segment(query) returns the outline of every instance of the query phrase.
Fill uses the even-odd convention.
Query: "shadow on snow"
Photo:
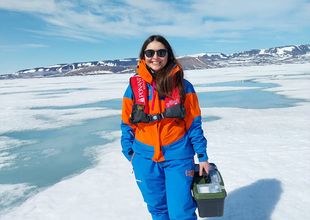
[[[224,216],[220,217],[208,218],[202,218],[206,220],[212,219],[215,220],[270,220],[273,212],[280,198],[282,191],[282,187],[280,181],[276,179],[261,179],[247,186],[237,189],[230,193],[228,191],[228,195],[225,200],[224,212]]]

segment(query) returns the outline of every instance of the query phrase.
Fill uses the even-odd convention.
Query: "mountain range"
[[[277,64],[310,62],[310,44],[306,44],[304,45],[295,45],[275,47],[266,49],[256,49],[232,54],[216,53],[204,53],[179,57],[177,58],[181,64],[184,70],[204,69],[211,68],[219,68],[237,66],[247,66],[260,65]],[[86,62],[79,62],[67,64],[61,64],[45,67],[36,67],[36,68],[20,70],[15,73],[11,74],[0,75],[0,79],[31,78],[54,77],[65,76],[84,75],[107,74],[113,74],[134,73],[137,62],[137,58],[129,58],[127,59],[122,59]]]

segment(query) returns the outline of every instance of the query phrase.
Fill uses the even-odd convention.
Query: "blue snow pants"
[[[152,220],[196,220],[197,218],[195,211],[197,206],[195,201],[193,198],[190,190],[193,178],[194,166],[194,159],[186,159],[174,160],[159,162],[155,162],[138,154],[135,154],[132,160],[132,162],[137,184],[147,205],[148,209],[152,216]]]

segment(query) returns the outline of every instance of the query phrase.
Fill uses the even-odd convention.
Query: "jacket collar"
[[[145,60],[141,59],[143,60],[139,60],[136,71],[138,75],[142,77],[147,83],[152,84],[153,79],[152,75],[146,65]],[[170,71],[169,75],[173,76],[174,75],[181,70],[180,66],[179,65],[175,65],[171,71]]]

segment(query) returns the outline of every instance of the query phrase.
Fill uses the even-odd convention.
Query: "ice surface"
[[[202,108],[202,118],[213,117],[217,120],[203,121],[203,127],[208,140],[208,150],[210,161],[216,163],[223,177],[228,195],[225,201],[224,217],[213,219],[261,220],[281,220],[285,219],[296,220],[310,219],[310,190],[309,186],[310,178],[309,172],[310,168],[310,64],[281,65],[227,68],[206,70],[186,71],[186,78],[196,85],[203,84],[222,83],[219,87],[204,87],[198,92],[226,91],[237,87],[229,85],[230,89],[223,83],[252,80],[262,83],[273,83],[280,86],[269,88],[263,90],[285,97],[284,101],[295,100],[292,105],[275,108],[243,108],[237,105],[224,107],[219,104],[210,107],[206,106]],[[0,215],[0,220],[60,220],[73,219],[78,220],[91,219],[140,220],[151,219],[141,196],[136,186],[130,163],[122,156],[119,139],[120,131],[98,133],[103,136],[113,137],[109,143],[93,151],[98,162],[96,166],[90,168],[79,174],[64,179],[32,196],[22,204]],[[129,75],[96,76],[19,80],[0,80],[0,97],[1,101],[0,122],[0,135],[7,132],[55,127],[59,128],[89,119],[120,114],[119,110],[96,107],[75,108],[59,110],[51,108],[56,106],[70,106],[96,103],[104,100],[119,99],[127,86]],[[0,192],[10,195],[20,195],[30,187],[25,183],[20,183],[25,185],[0,185]],[[68,93],[64,92],[52,97],[37,95],[43,90],[59,90],[61,89],[72,89]],[[11,147],[14,140],[1,138],[2,152]],[[239,86],[245,91],[252,88]],[[10,202],[6,196],[2,203]],[[252,99],[256,101],[254,92]],[[48,106],[52,109],[40,108]],[[54,123],[48,123],[51,119]]]

